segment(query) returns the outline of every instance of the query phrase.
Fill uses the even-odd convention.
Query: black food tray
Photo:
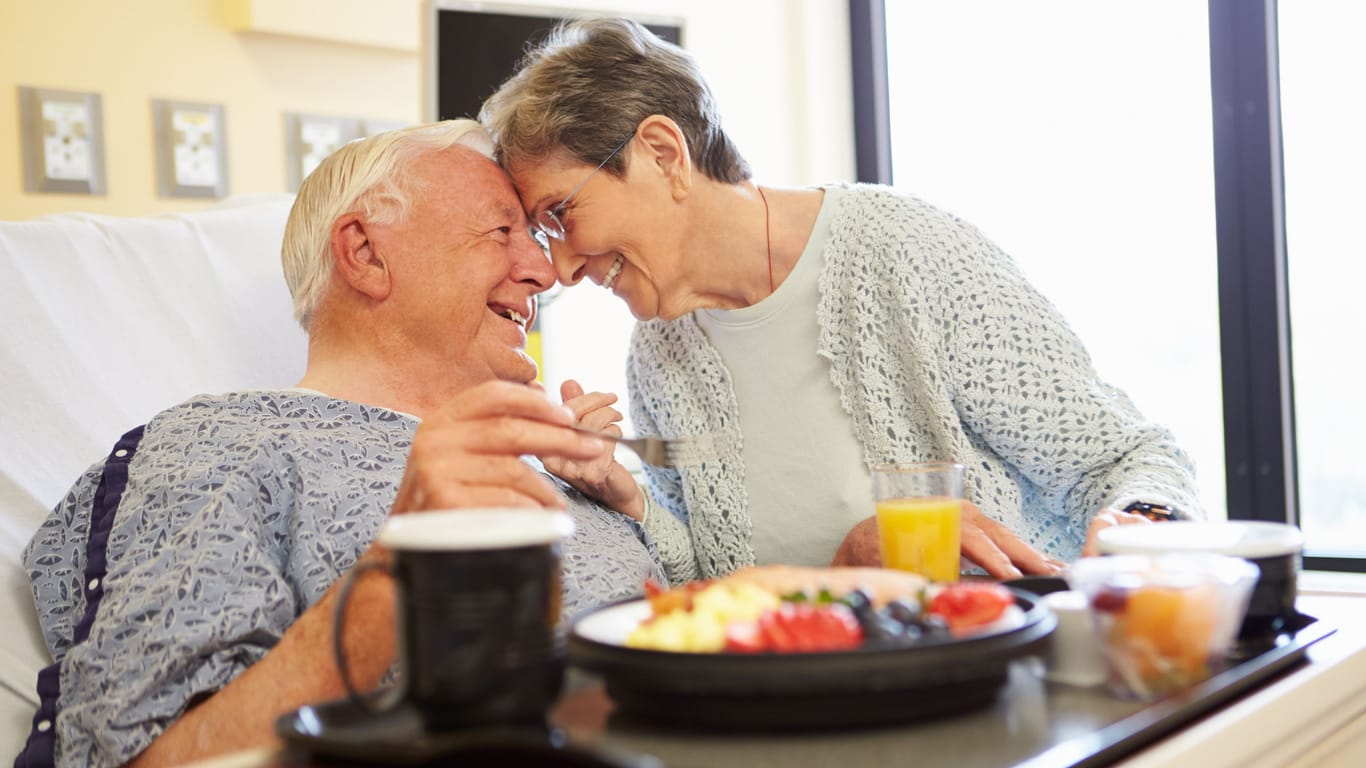
[[[608,694],[622,711],[636,718],[705,731],[761,732],[806,731],[896,724],[957,714],[991,706],[1006,683],[1009,667],[1014,660],[1043,653],[1056,626],[1056,618],[1036,594],[1016,589],[1012,592],[1021,616],[1017,624],[980,635],[927,642],[903,648],[788,654],[676,653],[639,649],[593,639],[580,632],[581,622],[569,638],[570,663],[602,677]],[[633,607],[630,601],[603,609],[602,613]]]
[[[1151,703],[1099,730],[1061,742],[1030,759],[1017,764],[1015,768],[1089,768],[1111,764],[1166,736],[1275,677],[1305,662],[1309,646],[1333,634],[1337,629],[1304,614],[1297,614],[1272,648],[1235,663],[1209,679],[1188,689]]]

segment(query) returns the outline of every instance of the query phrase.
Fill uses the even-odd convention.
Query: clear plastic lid
[[[1257,521],[1201,522],[1195,521],[1174,521],[1148,525],[1122,525],[1101,530],[1097,536],[1097,547],[1103,554],[1157,554],[1171,552],[1208,552],[1247,558],[1261,558],[1300,553],[1304,537],[1299,529],[1287,524]]]

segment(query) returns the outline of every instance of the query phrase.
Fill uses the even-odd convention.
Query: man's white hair
[[[493,158],[493,144],[486,130],[475,120],[459,119],[408,127],[349,142],[321,162],[300,186],[286,225],[282,248],[282,267],[292,297],[295,318],[306,331],[315,310],[328,285],[332,271],[330,233],[336,219],[349,212],[361,212],[367,221],[378,223],[399,223],[407,216],[413,197],[424,193],[422,181],[412,170],[415,162],[425,156],[460,144]]]

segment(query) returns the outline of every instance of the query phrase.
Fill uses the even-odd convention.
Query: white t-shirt
[[[756,563],[828,565],[844,535],[858,522],[874,513],[871,483],[860,445],[830,377],[830,363],[817,354],[819,330],[816,313],[830,220],[845,190],[826,186],[824,200],[807,245],[793,270],[772,295],[752,306],[736,310],[698,310],[694,316],[730,371],[738,402],[743,457]]]

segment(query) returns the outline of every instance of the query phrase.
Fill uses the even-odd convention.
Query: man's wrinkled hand
[[[542,507],[563,509],[567,502],[552,481],[521,460],[522,455],[552,456],[584,462],[601,454],[605,441],[566,428],[575,421],[571,411],[548,400],[543,393],[522,384],[493,381],[466,390],[422,422],[415,433],[403,478],[392,508],[393,515],[422,510],[479,507]]]

